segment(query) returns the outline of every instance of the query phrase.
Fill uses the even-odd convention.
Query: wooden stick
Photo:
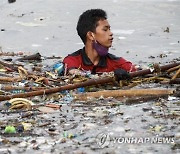
[[[1,87],[1,90],[7,91],[16,90],[20,90],[31,91],[44,90],[48,88],[44,87],[21,87],[6,85],[8,86],[5,86]]]
[[[172,78],[173,81],[175,79],[179,76],[180,72],[180,67],[179,69]]]
[[[0,83],[1,81],[4,82],[16,82],[20,80],[22,79],[19,77],[14,78],[16,77],[0,77]]]
[[[180,65],[176,66],[167,70],[167,73],[170,73],[179,69],[180,67]]]
[[[61,105],[55,104],[49,103],[51,104],[47,104],[44,106],[56,109],[60,109],[61,107]]]
[[[174,92],[174,90],[160,89],[131,89],[129,90],[107,90],[94,92],[90,92],[81,94],[75,94],[74,96],[76,101],[77,100],[87,100],[89,98],[94,98],[105,97],[103,98],[111,97],[115,98],[122,97],[129,97],[146,96],[153,96],[168,95],[172,95]]]
[[[141,76],[154,73],[155,72],[153,72],[149,69],[145,69],[147,70],[143,70],[135,72],[130,73],[131,77],[134,77]],[[165,71],[173,67],[180,65],[180,63],[171,63],[173,64],[169,64],[162,66],[160,66],[160,69],[161,71]]]

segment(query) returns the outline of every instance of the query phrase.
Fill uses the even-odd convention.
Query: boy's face
[[[109,48],[110,47],[112,46],[113,38],[113,34],[110,29],[110,26],[107,20],[99,20],[96,28],[96,32],[94,34],[95,39],[102,45]]]

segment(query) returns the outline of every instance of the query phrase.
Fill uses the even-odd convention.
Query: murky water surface
[[[150,0],[146,1],[140,0],[132,0],[128,1],[124,0],[85,0],[33,0],[29,1],[25,0],[18,0],[14,3],[8,4],[6,0],[1,0],[0,5],[0,45],[2,51],[10,51],[39,52],[44,56],[64,56],[83,47],[83,45],[76,32],[76,25],[79,15],[87,9],[94,8],[101,8],[107,11],[109,20],[114,37],[113,47],[111,48],[110,52],[123,57],[139,65],[147,65],[151,63],[158,62],[163,64],[174,59],[179,59],[180,51],[180,22],[179,18],[180,14],[180,0]],[[111,98],[107,99],[98,99],[94,101],[84,102],[81,101],[71,102],[68,97],[66,101],[59,101],[62,105],[62,110],[47,114],[39,114],[35,115],[30,118],[21,119],[21,113],[14,113],[10,114],[0,113],[0,121],[2,127],[4,121],[14,122],[18,121],[20,122],[24,121],[33,124],[31,128],[30,135],[26,134],[20,136],[0,136],[0,153],[64,153],[104,153],[120,153],[124,154],[128,153],[132,154],[139,153],[179,153],[179,147],[180,132],[179,123],[179,106],[180,101],[179,97],[169,97],[145,101],[136,101],[130,105],[124,104],[125,100],[120,100]],[[161,84],[149,84],[147,85],[142,85],[138,88],[162,88]],[[164,88],[177,88],[178,85],[171,86],[166,84]],[[45,60],[44,63],[49,63]],[[3,131],[3,126],[0,130]]]

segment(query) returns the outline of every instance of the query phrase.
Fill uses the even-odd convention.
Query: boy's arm
[[[79,69],[81,65],[79,62],[79,61],[76,57],[68,56],[64,58],[63,62],[65,66],[65,72],[68,74],[72,74],[70,75],[76,74],[74,75],[79,75],[83,74],[83,71],[79,70]]]
[[[121,57],[118,62],[118,64],[119,68],[114,70],[114,74],[115,78],[118,82],[121,80],[127,80],[131,78],[130,74],[129,73],[129,72],[133,72],[137,70],[135,65],[134,65],[129,61],[128,61]]]
[[[128,61],[121,57],[119,61],[119,67],[122,69],[126,70],[128,72],[133,72],[137,70],[135,65],[133,64],[129,61]]]

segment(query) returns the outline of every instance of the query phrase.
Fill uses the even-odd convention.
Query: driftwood
[[[87,100],[89,98],[97,98],[101,97],[105,98],[110,97],[116,98],[121,97],[129,97],[146,96],[157,96],[168,95],[172,95],[174,92],[174,90],[160,89],[132,89],[128,90],[107,90],[94,92],[90,92],[81,94],[75,94],[74,96],[76,100]]]
[[[26,55],[20,58],[15,59],[9,58],[2,59],[5,61],[11,61],[9,62],[14,61],[12,62],[16,61],[20,61],[33,60],[41,60],[41,56],[40,53],[35,53],[37,54],[30,55],[28,56]]]
[[[144,76],[145,75],[155,73],[153,72],[149,69],[145,69],[147,70],[143,70],[135,72],[130,73],[131,77]],[[159,67],[162,72],[167,70],[173,67],[175,67],[179,65],[180,65],[180,63],[171,63],[173,64],[169,64],[162,66]]]
[[[101,84],[105,84],[114,82],[114,78],[112,77],[105,77],[107,78],[95,79],[91,79],[87,81],[80,83],[73,84],[67,85],[60,87],[54,88],[43,90],[35,91],[31,92],[23,93],[12,95],[0,96],[0,101],[8,100],[14,98],[23,98],[35,96],[48,94],[53,93],[59,92],[65,90],[70,90],[82,87],[90,86],[95,85]],[[150,74],[154,73],[149,70],[151,69],[146,69],[148,70],[144,70],[130,73],[131,77],[143,76],[144,75]],[[165,66],[160,66],[161,71],[164,71],[176,66],[180,65],[180,63],[172,63],[174,64],[163,65]]]
[[[37,53],[32,55],[21,57],[23,58],[19,58],[16,60],[20,61],[29,60],[41,60],[41,56],[40,53]]]
[[[19,58],[13,61],[17,61],[32,60],[41,60],[41,56],[40,53],[37,53],[32,55],[21,57],[23,58]],[[9,63],[2,61],[0,61],[0,65],[1,63],[2,65],[11,69],[15,71],[17,71],[19,66],[20,66],[24,67],[21,65],[17,64]],[[12,59],[5,59],[8,61],[12,61]]]
[[[13,63],[8,63],[1,61],[0,60],[0,64],[11,69],[15,71],[17,71],[19,66],[23,66],[22,65],[12,64]]]

